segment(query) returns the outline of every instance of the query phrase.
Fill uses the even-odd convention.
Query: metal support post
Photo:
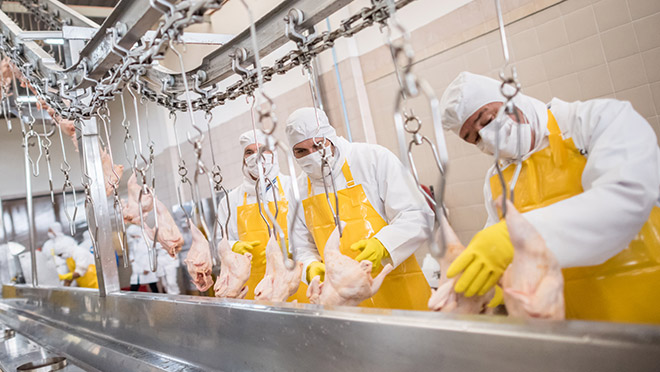
[[[85,169],[90,178],[91,199],[93,204],[93,208],[86,208],[88,225],[90,221],[94,221],[98,230],[89,225],[90,232],[95,235],[97,253],[95,259],[99,288],[99,295],[103,297],[110,293],[120,291],[117,266],[112,238],[112,228],[110,220],[111,212],[108,206],[104,183],[104,177],[102,168],[100,148],[98,137],[98,129],[96,118],[92,118],[81,122],[81,128],[75,128],[81,145],[79,151],[83,173]]]
[[[37,288],[38,285],[37,271],[36,262],[36,241],[34,212],[31,177],[32,177],[28,151],[27,143],[24,143],[24,159],[25,171],[26,193],[26,206],[28,221],[28,228],[29,246],[31,261],[32,285]]]

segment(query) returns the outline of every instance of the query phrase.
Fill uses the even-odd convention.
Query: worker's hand
[[[325,271],[325,264],[321,262],[315,261],[308,265],[306,276],[308,284],[314,277],[319,276],[321,281],[324,281]]]
[[[261,242],[259,241],[245,242],[247,241],[237,241],[232,247],[232,251],[239,254],[244,254],[248,252],[250,252],[255,248],[261,244]]]
[[[494,295],[490,302],[488,303],[487,307],[492,308],[494,308],[504,303],[503,300],[503,292],[502,288],[498,285],[495,285],[495,290]]]
[[[381,265],[381,260],[386,257],[389,257],[389,253],[380,241],[376,238],[369,238],[371,239],[361,240],[351,245],[349,249],[356,251],[358,250],[362,252],[354,259],[357,261],[368,260],[372,262],[374,269],[378,269]]]
[[[454,288],[456,292],[463,293],[467,298],[476,294],[481,296],[487,293],[498,281],[507,267],[512,262],[514,251],[505,221],[501,221],[484,229],[476,234],[465,250],[452,262],[447,272],[447,277],[451,278],[462,273]]]
[[[73,274],[74,273],[70,272],[66,274],[59,274],[59,279],[62,281],[69,281],[73,280]]]

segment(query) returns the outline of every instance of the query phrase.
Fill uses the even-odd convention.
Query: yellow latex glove
[[[309,283],[312,279],[317,276],[320,276],[320,280],[324,282],[325,270],[325,264],[321,262],[315,261],[308,265],[307,269],[306,278]]]
[[[378,269],[381,265],[381,260],[386,257],[389,257],[389,253],[380,241],[376,238],[369,238],[371,239],[361,240],[351,245],[350,249],[355,251],[359,250],[362,252],[354,259],[357,261],[368,260],[372,262],[374,269]]]
[[[498,285],[495,285],[495,292],[493,297],[487,306],[491,308],[497,307],[498,305],[503,304],[503,292],[502,288]]]
[[[232,247],[232,251],[239,254],[244,254],[248,252],[250,252],[256,247],[260,245],[262,243],[259,241],[254,241],[250,242],[242,241],[237,241]]]
[[[73,272],[70,272],[66,274],[59,274],[59,279],[62,281],[73,280]]]
[[[450,278],[462,273],[454,288],[457,293],[464,293],[467,298],[476,294],[485,295],[498,281],[507,267],[512,262],[514,251],[505,221],[502,221],[484,229],[475,235],[467,248],[452,262],[446,274]]]

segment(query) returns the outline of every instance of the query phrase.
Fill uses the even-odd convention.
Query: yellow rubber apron
[[[371,238],[387,224],[370,203],[361,184],[356,184],[347,162],[342,165],[342,171],[347,183],[347,188],[337,191],[339,202],[339,214],[341,221],[346,223],[340,242],[340,252],[354,259],[359,253],[350,249],[350,245],[360,240]],[[413,254],[386,277],[380,289],[375,296],[361,303],[360,306],[369,307],[414,310],[427,310],[427,303],[431,293],[430,288]],[[303,201],[306,224],[311,231],[317,248],[322,257],[327,240],[335,228],[334,218],[324,193],[312,196],[311,183],[308,179],[308,198]],[[383,268],[373,271],[373,276],[377,275]],[[329,198],[335,208],[334,197]]]
[[[78,286],[84,288],[98,288],[98,281],[96,269],[94,264],[89,264],[86,274],[76,279]],[[70,272],[75,272],[76,264],[72,257],[68,257],[66,261],[67,266]]]
[[[564,269],[566,314],[567,318],[572,319],[651,323],[660,323],[660,227],[660,208],[654,207],[648,220],[627,248],[601,265]],[[523,162],[521,173],[515,189],[514,199],[516,207],[521,213],[546,206],[582,193],[581,177],[587,160],[575,146],[572,138],[562,139],[560,130],[552,113],[548,111],[549,146],[533,154]],[[495,174],[490,180],[491,192],[495,201],[502,193],[500,183]],[[511,180],[515,168],[513,164],[502,171],[507,182]]]
[[[253,256],[250,277],[246,284],[248,285],[248,293],[245,298],[248,299],[254,299],[254,290],[265,274],[266,265],[263,261],[264,256],[262,256],[269,238],[268,227],[260,215],[258,203],[247,204],[247,193],[244,193],[243,205],[237,207],[237,228],[239,240],[248,242],[253,241],[261,241],[260,245],[254,248],[251,252]],[[287,223],[288,203],[282,186],[278,176],[277,183],[279,191],[280,201],[277,202],[278,210],[277,221],[283,231],[288,243],[288,228]],[[307,286],[305,283],[301,282],[298,291],[287,300],[289,301],[298,300],[299,303],[309,303],[306,296]],[[267,204],[273,216],[275,212],[275,205],[272,200]],[[268,220],[268,217],[264,211],[264,215]]]

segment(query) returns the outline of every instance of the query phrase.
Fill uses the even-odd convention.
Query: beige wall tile
[[[549,82],[543,82],[535,85],[523,87],[523,93],[538,99],[544,102],[549,102],[553,97]]]
[[[631,15],[633,19],[637,19],[645,17],[652,14],[660,12],[660,3],[656,0],[627,0],[628,6],[630,10]]]
[[[545,52],[542,56],[543,62],[546,73],[547,79],[553,79],[564,76],[573,71],[572,52],[569,45],[561,47]]]
[[[561,18],[562,14],[559,6],[550,6],[549,8],[542,10],[544,11],[539,12],[532,17],[535,26],[543,25],[548,22],[556,20]]]
[[[651,83],[650,87],[656,111],[656,115],[660,115],[660,82],[657,82],[652,84]]]
[[[653,82],[660,81],[660,48],[655,48],[642,53],[642,57],[649,82]]]
[[[614,85],[615,91],[621,91],[645,84],[647,80],[642,59],[640,54],[634,54],[634,55],[617,60],[609,63],[610,74]]]
[[[628,7],[627,2],[622,0],[602,0],[593,5],[598,27],[601,32],[623,24],[632,21]]]
[[[524,86],[530,85],[534,85],[547,80],[545,70],[543,66],[543,61],[542,57],[537,55],[537,56],[532,57],[515,63],[520,81]]]
[[[627,23],[627,24],[614,28],[600,34],[604,51],[607,61],[611,61],[631,55],[639,51],[637,44],[634,30],[631,23]]]
[[[465,54],[464,56],[465,62],[465,69],[471,72],[483,74],[490,70],[491,66],[488,48],[489,47],[483,46]]]
[[[605,58],[601,44],[600,35],[594,35],[594,36],[583,39],[570,45],[571,49],[573,65],[574,70],[577,71],[593,67],[605,63]]]
[[[568,0],[559,4],[559,7],[562,13],[562,14],[566,15],[590,5],[596,1],[594,0]]]
[[[581,96],[580,91],[580,85],[578,81],[577,74],[573,73],[549,81],[550,86],[551,90],[553,96],[561,99],[567,101],[571,101],[580,100]]]
[[[656,13],[647,17],[646,17],[633,22],[634,27],[639,47],[642,52],[660,46],[660,13]]]
[[[564,16],[564,19],[568,36],[570,42],[572,42],[591,36],[597,33],[598,29],[593,9],[591,6],[587,6],[573,12],[569,13]]]
[[[638,112],[644,117],[655,116],[656,112],[650,87],[647,83],[644,85],[620,92],[616,92],[617,99],[629,101]]]
[[[511,43],[510,47],[515,60],[521,60],[540,54],[541,48],[537,35],[536,30],[537,29],[531,28],[510,37]]]
[[[568,44],[568,36],[565,27],[564,22],[562,18],[555,18],[537,27],[537,34],[541,48],[547,51]]]
[[[578,78],[580,86],[581,100],[584,100],[599,97],[606,94],[610,94],[614,93],[613,87],[607,66],[608,65],[603,64],[578,73]]]

